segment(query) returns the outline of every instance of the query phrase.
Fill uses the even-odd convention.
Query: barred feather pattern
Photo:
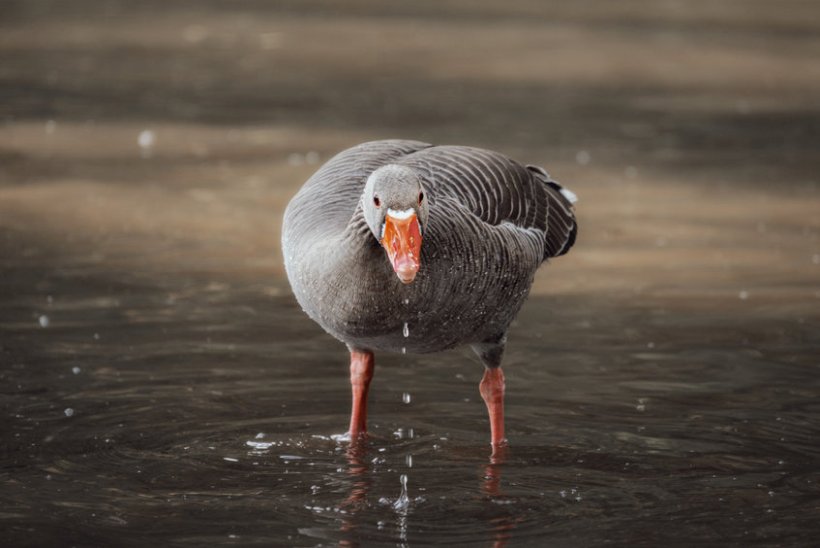
[[[415,141],[391,140],[360,144],[333,157],[305,184],[286,209],[283,230],[283,249],[287,273],[296,297],[305,311],[327,331],[354,349],[433,352],[461,344],[500,340],[527,297],[535,272],[544,260],[566,253],[574,243],[577,227],[572,206],[561,192],[561,188],[542,168],[523,166],[501,154],[477,148],[456,146],[437,146]],[[404,285],[397,278],[362,213],[361,196],[368,176],[377,168],[387,164],[402,164],[419,174],[429,203],[429,218],[423,234],[421,269],[413,284]]]

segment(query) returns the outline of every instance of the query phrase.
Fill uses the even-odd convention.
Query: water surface
[[[32,272],[7,270],[6,285],[14,290],[2,312],[4,411],[8,417],[3,464],[3,533],[16,544],[49,544],[57,537],[78,545],[141,544],[152,541],[177,545],[387,543],[542,541],[569,543],[753,540],[807,544],[816,530],[820,452],[818,445],[817,321],[786,324],[763,318],[746,322],[741,340],[731,319],[712,312],[679,316],[633,303],[533,298],[511,332],[507,360],[509,450],[499,463],[489,461],[487,415],[477,390],[482,366],[465,351],[423,357],[380,355],[371,392],[371,441],[354,450],[330,438],[345,429],[349,407],[345,348],[312,326],[287,293],[271,288],[204,284],[191,280],[182,287],[153,287],[135,280],[102,281],[87,277],[49,276],[38,291],[29,290]],[[407,504],[399,504],[402,474],[407,477]]]

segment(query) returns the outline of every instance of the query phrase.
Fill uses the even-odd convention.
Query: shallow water
[[[810,3],[551,3],[523,1],[458,3],[291,2],[42,2],[10,2],[0,19],[0,476],[0,545],[11,546],[417,545],[448,542],[482,546],[717,544],[814,545],[820,532],[820,184],[818,117],[820,34],[816,6]],[[371,439],[359,448],[334,439],[349,423],[347,351],[303,315],[284,280],[278,241],[282,210],[302,182],[333,153],[359,142],[390,136],[491,147],[545,168],[579,195],[580,235],[574,250],[539,272],[530,298],[510,332],[506,359],[508,452],[491,462],[486,411],[477,389],[482,367],[466,349],[431,355],[377,355],[369,408]]]
[[[490,463],[486,412],[477,390],[482,366],[465,351],[426,356],[378,355],[370,409],[372,440],[356,450],[330,438],[345,429],[349,407],[345,349],[310,323],[283,289],[187,281],[182,287],[155,287],[136,281],[105,282],[91,277],[48,276],[35,291],[26,290],[34,273],[22,269],[6,271],[7,303],[2,312],[4,411],[8,417],[3,464],[2,516],[5,536],[15,544],[49,544],[56,538],[78,545],[143,544],[150,541],[177,545],[467,542],[479,544],[552,542],[578,544],[717,540],[809,544],[815,534],[820,490],[820,411],[816,353],[820,345],[818,322],[794,322],[781,332],[763,314],[747,323],[740,339],[731,320],[711,311],[680,318],[663,310],[614,301],[594,304],[568,299],[531,299],[511,333],[507,361],[509,449],[499,463]],[[407,500],[401,502],[401,475],[407,476]]]

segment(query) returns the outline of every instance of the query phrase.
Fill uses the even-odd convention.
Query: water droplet
[[[48,134],[53,134],[56,129],[57,123],[53,120],[48,120],[45,125],[45,133]]]
[[[72,417],[74,414],[74,409],[69,407],[64,410],[64,413],[66,417]]]
[[[409,337],[410,332],[409,331],[409,327],[408,322],[404,322],[403,329],[403,335],[405,338]]]
[[[585,150],[581,150],[576,153],[576,162],[580,165],[585,165],[589,164],[591,160],[591,156],[589,152]]]
[[[393,508],[397,511],[403,512],[407,510],[410,502],[407,490],[407,481],[408,479],[406,474],[400,475],[401,491],[400,497],[393,503]]]
[[[50,323],[49,317],[45,315],[41,315],[38,319],[39,323],[40,326],[44,328],[48,327]]]
[[[413,456],[411,455],[407,455],[405,461],[406,461],[406,465],[410,468],[412,468],[413,464]]]
[[[405,298],[403,301],[403,304],[408,305],[409,303],[409,298]],[[816,255],[814,256],[816,257],[820,257],[820,256]]]
[[[406,354],[406,347],[402,347],[401,351],[403,353],[401,354]]]
[[[410,393],[404,392],[402,396],[402,399],[403,403],[408,404],[410,403],[412,398]]]
[[[77,366],[73,366],[75,367],[72,367],[72,372],[74,375],[78,375],[81,371],[81,368]]]
[[[259,442],[251,440],[247,440],[246,445],[250,447],[255,451],[265,451],[269,449],[274,445],[274,442]]]
[[[100,337],[99,333],[94,333],[93,337],[95,340],[99,340],[100,338]]]
[[[746,290],[741,290],[738,295],[741,300],[745,300],[748,299],[749,295],[749,292]]]

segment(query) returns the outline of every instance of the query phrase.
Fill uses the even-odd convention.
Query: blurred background
[[[820,85],[814,3],[636,1],[551,3],[537,1],[489,2],[204,2],[6,2],[2,22],[2,211],[4,237],[19,251],[90,267],[217,271],[257,277],[282,275],[278,238],[283,207],[310,173],[339,150],[368,139],[405,138],[488,147],[545,168],[581,196],[581,246],[549,281],[575,291],[639,289],[688,292],[695,282],[736,294],[772,284],[771,274],[817,278],[818,94]]]
[[[0,5],[0,362],[4,414],[4,521],[14,542],[47,541],[62,533],[81,544],[107,542],[152,523],[156,540],[225,543],[229,533],[270,542],[453,540],[476,543],[474,520],[486,524],[490,540],[545,533],[544,515],[552,515],[554,541],[661,539],[666,533],[628,520],[673,514],[690,526],[674,533],[713,540],[718,524],[739,520],[722,538],[798,541],[812,530],[817,508],[817,357],[820,353],[820,6],[815,2],[632,0],[618,2],[284,0],[4,1]],[[579,196],[580,239],[572,252],[539,272],[532,298],[511,336],[509,382],[511,434],[521,447],[518,485],[537,486],[516,495],[501,519],[498,505],[466,504],[452,529],[435,529],[438,507],[419,503],[416,525],[374,503],[360,528],[303,508],[320,492],[344,493],[344,474],[285,481],[293,501],[258,495],[258,467],[223,469],[256,433],[277,432],[288,453],[337,469],[338,452],[310,445],[311,436],[343,428],[348,405],[345,352],[299,312],[284,278],[279,240],[283,208],[304,181],[336,152],[360,142],[387,137],[492,148],[525,163],[540,165]],[[429,454],[427,485],[472,496],[478,485],[467,461],[483,458],[486,423],[476,395],[474,362],[452,408],[451,438],[474,448],[467,457],[430,457],[450,390],[436,374],[469,361],[463,354],[429,358],[385,358],[385,384],[372,393],[388,440],[415,414],[417,437],[387,449],[398,462]],[[687,467],[696,452],[702,477],[742,478],[706,502],[675,481],[657,488],[657,481]],[[201,474],[232,478],[235,491],[211,500],[192,487]],[[652,451],[672,460],[650,460],[633,480],[631,498],[621,498],[624,464]],[[371,470],[370,488],[399,489],[398,478]],[[569,488],[600,492],[574,507],[565,508]],[[282,483],[282,463],[273,455],[265,479]],[[403,392],[429,394],[427,404],[408,409]],[[634,429],[652,427],[646,402],[659,402],[652,437]],[[266,526],[244,520],[268,503]],[[793,521],[779,521],[774,500],[785,501]],[[172,499],[176,520],[154,524]],[[585,488],[577,476],[603,474]],[[119,467],[153,473],[151,482]],[[186,525],[202,535],[179,538]],[[544,491],[565,494],[546,504]],[[246,497],[248,508],[224,500]],[[464,472],[464,485],[446,483]]]

